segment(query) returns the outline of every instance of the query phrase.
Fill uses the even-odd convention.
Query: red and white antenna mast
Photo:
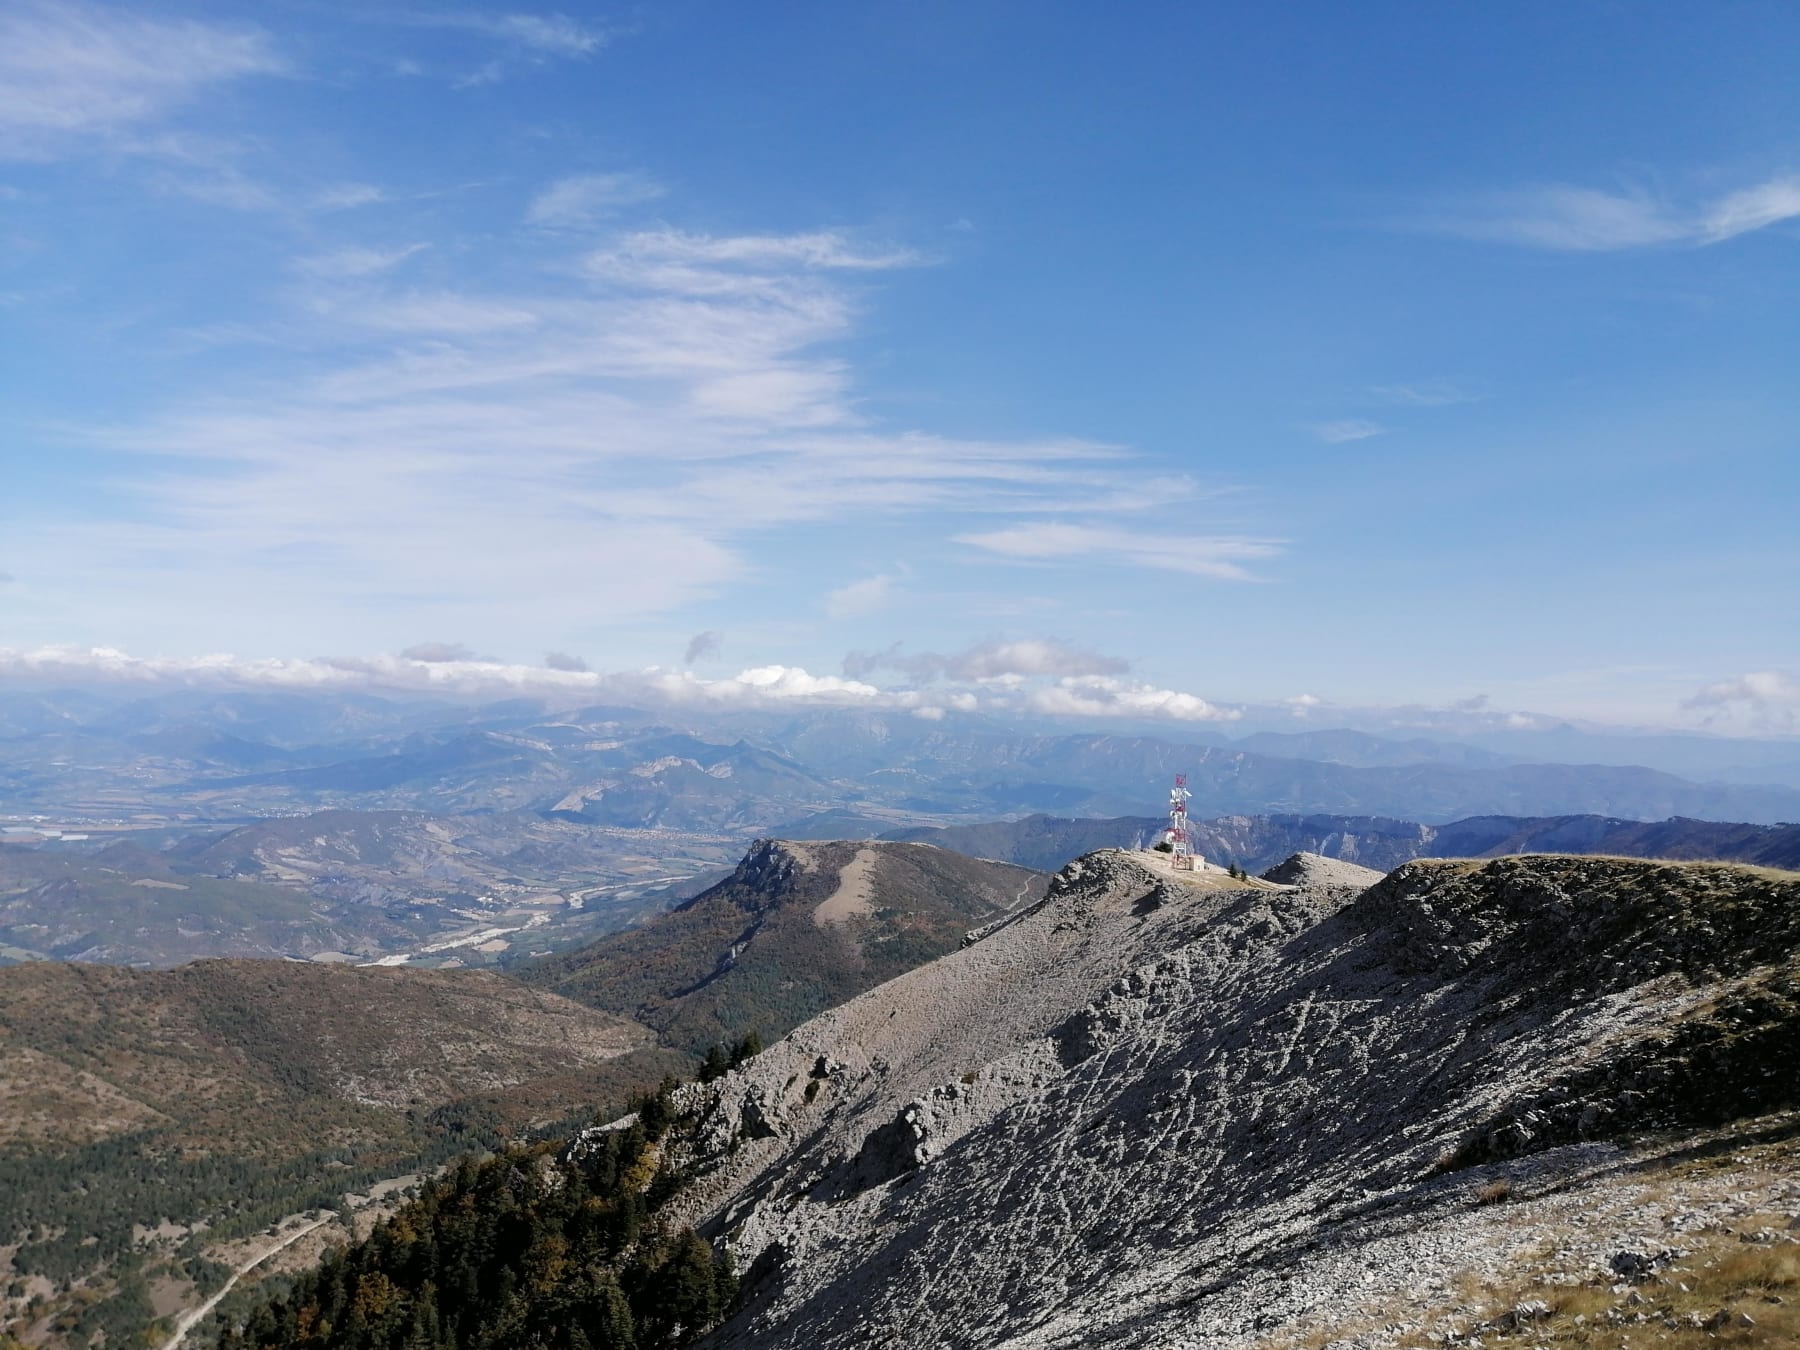
[[[1165,837],[1170,847],[1170,865],[1175,870],[1197,870],[1188,821],[1187,804],[1190,795],[1185,774],[1177,774],[1170,795],[1168,831]]]

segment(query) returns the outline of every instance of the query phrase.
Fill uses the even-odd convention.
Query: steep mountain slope
[[[1049,878],[1030,869],[973,859],[927,845],[846,841],[804,843],[767,840],[755,843],[731,877],[650,924],[517,970],[526,981],[631,1017],[658,1030],[669,1045],[697,1049],[753,1031],[768,1037],[957,946],[968,931],[1040,896]]]
[[[38,1067],[28,1075],[9,1074],[0,1099],[0,1144],[63,1144],[107,1138],[125,1126],[79,1113],[78,1094],[61,1088],[92,1076],[113,1090],[107,1101],[126,1117],[168,1125],[171,1145],[253,1150],[286,1129],[282,1119],[301,1100],[341,1104],[348,1113],[405,1111],[487,1093],[537,1094],[525,1085],[581,1074],[651,1042],[649,1033],[625,1020],[484,972],[438,972],[255,961],[205,961],[162,972],[83,964],[36,963],[0,970],[0,1021],[11,1056],[26,1056]],[[30,1105],[44,1091],[56,1097],[55,1110]]]
[[[1550,1194],[1565,1184],[1608,1195],[1638,1134],[1710,1126],[1800,1105],[1800,877],[1751,869],[1562,857],[1410,863],[1368,890],[1203,891],[1149,856],[1107,852],[1071,863],[1042,902],[970,945],[808,1022],[739,1071],[677,1097],[700,1121],[683,1208],[736,1254],[751,1295],[707,1343],[764,1347],[911,1344],[997,1347],[1250,1345],[1307,1315],[1329,1315],[1349,1297],[1452,1298],[1457,1277],[1487,1252],[1475,1190],[1503,1177]]]
[[[1522,756],[1505,756],[1467,744],[1416,737],[1397,739],[1349,729],[1329,729],[1305,732],[1258,732],[1232,740],[1234,748],[1267,755],[1367,767],[1388,767],[1432,763],[1446,763],[1473,766],[1496,766],[1521,760]]]
[[[1193,826],[1196,850],[1215,860],[1236,860],[1248,870],[1260,872],[1293,852],[1307,852],[1358,863],[1384,872],[1419,857],[1488,857],[1535,851],[1732,862],[1800,869],[1800,824],[1759,825],[1674,818],[1655,822],[1590,815],[1546,817],[1481,816],[1435,826],[1385,817],[1279,814],[1198,819]],[[1102,848],[1131,846],[1136,840],[1153,838],[1164,822],[1155,818],[1072,819],[1037,814],[1017,820],[893,831],[884,837],[932,843],[966,853],[1052,870],[1079,854]]]
[[[929,811],[967,815],[987,802],[1004,810],[1075,811],[1096,815],[1130,810],[1144,801],[1145,785],[1166,782],[1173,773],[1187,773],[1195,817],[1280,811],[1325,811],[1342,814],[1399,815],[1435,822],[1481,813],[1550,815],[1594,811],[1623,817],[1658,818],[1679,814],[1715,819],[1772,822],[1800,817],[1800,793],[1792,789],[1697,783],[1637,766],[1546,764],[1475,765],[1427,762],[1364,766],[1247,752],[1236,747],[1182,744],[1147,737],[966,734],[945,728],[936,741],[913,742],[883,770],[885,782],[907,785],[908,799]]]
[[[72,1315],[93,1309],[99,1324],[135,1334],[129,1308],[105,1312],[111,1276],[121,1270],[184,1282],[205,1250],[379,1179],[435,1163],[537,1123],[622,1101],[687,1059],[654,1049],[649,1032],[626,1021],[487,973],[328,967],[303,962],[206,961],[167,971],[35,962],[0,970],[0,1250],[12,1257],[0,1328],[32,1294],[51,1299],[46,1318],[63,1306],[53,1295],[62,1286]]]

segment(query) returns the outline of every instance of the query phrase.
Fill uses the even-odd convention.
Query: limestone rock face
[[[1569,1175],[1617,1154],[1616,1132],[1800,1106],[1800,882],[1744,869],[1545,857],[1407,865],[1380,882],[1254,890],[1206,890],[1116,850],[1072,862],[1042,900],[958,950],[809,1021],[736,1072],[682,1094],[702,1122],[680,1215],[732,1249],[749,1290],[707,1345],[768,1347],[1237,1346],[1354,1293],[1446,1279],[1471,1252],[1470,1175]]]

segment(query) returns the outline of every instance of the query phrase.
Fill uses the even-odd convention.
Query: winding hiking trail
[[[261,1263],[294,1243],[300,1238],[339,1217],[332,1213],[296,1230],[278,1242],[237,1267],[223,1286],[198,1307],[181,1315],[171,1336],[162,1346],[160,1350],[178,1350],[190,1330],[208,1315],[235,1286],[242,1277]]]

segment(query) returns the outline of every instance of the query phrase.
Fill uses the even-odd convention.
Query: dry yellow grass
[[[1400,1335],[1390,1342],[1394,1350],[1453,1350],[1461,1343],[1499,1350],[1785,1350],[1800,1345],[1800,1245],[1745,1244],[1735,1233],[1708,1235],[1677,1267],[1624,1293],[1606,1279],[1568,1285],[1540,1274],[1505,1283],[1470,1279],[1459,1282],[1457,1308],[1427,1314],[1423,1325],[1440,1329]],[[1419,1324],[1419,1310],[1397,1306],[1261,1340],[1256,1350],[1324,1350],[1405,1322]]]
[[[1678,1265],[1620,1294],[1619,1286],[1599,1278],[1573,1286],[1539,1277],[1483,1287],[1473,1301],[1479,1309],[1456,1329],[1491,1346],[1529,1346],[1552,1350],[1720,1350],[1721,1346],[1763,1350],[1800,1345],[1800,1246],[1787,1242],[1746,1244],[1737,1232],[1705,1235]],[[1395,1344],[1421,1350],[1445,1344],[1425,1337],[1406,1337]],[[1532,1309],[1536,1304],[1548,1310],[1541,1315],[1512,1318],[1513,1309]]]

